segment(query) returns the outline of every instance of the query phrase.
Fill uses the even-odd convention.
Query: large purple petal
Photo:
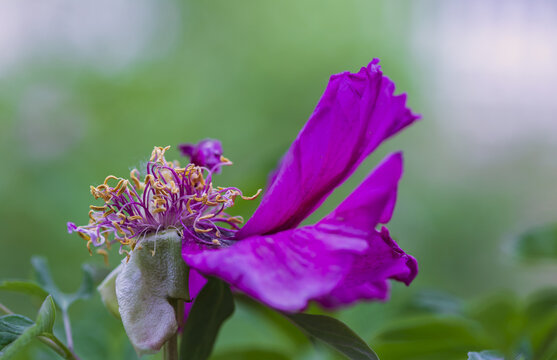
[[[388,222],[391,218],[396,198],[396,185],[402,174],[402,158],[400,152],[390,156],[380,164],[374,172],[340,205],[330,214],[318,223],[317,227],[338,228],[347,233],[351,232],[366,240],[368,244],[367,251],[362,255],[357,257],[351,268],[333,291],[316,300],[324,306],[331,308],[349,304],[362,299],[378,299],[383,300],[387,298],[389,289],[388,279],[394,279],[403,282],[408,285],[417,275],[417,264],[415,259],[403,252],[391,238],[385,227],[379,233],[372,224]]]
[[[194,242],[186,242],[183,248],[183,257],[188,265],[206,275],[218,276],[249,295],[275,308],[287,311],[298,311],[304,309],[310,300],[317,300],[328,306],[338,297],[335,292],[358,266],[360,259],[376,252],[370,247],[376,245],[374,239],[378,234],[375,228],[378,222],[390,218],[398,182],[402,173],[402,155],[398,153],[387,157],[357,189],[330,214],[317,224],[296,229],[283,231],[272,235],[254,236],[240,241],[231,247],[219,249],[209,249],[201,247]],[[383,273],[392,274],[379,266],[370,270],[375,272],[362,274],[374,279],[379,278],[384,279]],[[326,297],[332,293],[336,295],[335,299]],[[386,253],[380,250],[379,255]]]
[[[386,300],[389,293],[389,286],[388,279],[394,279],[409,285],[418,273],[417,261],[411,256],[402,251],[391,238],[387,229],[383,227],[381,232],[376,232],[368,238],[369,247],[364,255],[358,257],[347,274],[331,292],[316,300],[322,305],[329,308],[334,308],[348,305],[360,300]]]
[[[298,311],[304,309],[310,299],[317,298],[332,291],[350,268],[357,253],[364,253],[368,244],[359,240],[343,243],[342,239],[324,236],[312,227],[306,227],[298,229],[285,231],[273,235],[252,237],[241,241],[230,247],[216,250],[204,248],[193,242],[189,242],[183,249],[183,257],[188,265],[206,275],[218,276],[238,289],[272,307],[287,311]]]
[[[369,154],[384,140],[419,118],[405,106],[406,98],[405,94],[394,96],[394,83],[383,75],[378,64],[379,59],[374,59],[368,66],[363,68],[356,74],[346,72],[332,76],[327,87],[314,112],[282,160],[258,209],[237,235],[241,238],[261,234],[269,234],[295,227],[325,200],[328,195],[350,175],[365,158]]]
[[[184,308],[184,320],[186,320],[193,305],[193,302],[199,293],[205,285],[207,283],[207,279],[200,274],[194,269],[190,269],[188,281],[188,286],[190,298],[193,301],[185,303]]]

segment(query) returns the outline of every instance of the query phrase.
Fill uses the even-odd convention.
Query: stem
[[[65,359],[70,360],[79,360],[79,358],[58,339],[55,335],[48,333],[44,333],[37,337],[42,342],[51,348]]]
[[[62,311],[63,317],[63,321],[65,330],[66,340],[68,345],[66,346],[70,349],[73,353],[74,348],[71,328],[69,316],[67,309]]]
[[[165,344],[163,350],[163,360],[178,360],[178,330]],[[179,318],[179,308],[178,304],[183,302],[176,299],[168,299],[174,309],[176,315],[176,319],[180,327],[181,320],[180,322]]]
[[[14,314],[11,310],[4,305],[0,303],[0,310],[9,315]]]

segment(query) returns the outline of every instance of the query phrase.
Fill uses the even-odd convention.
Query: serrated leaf
[[[481,352],[469,352],[468,355],[468,360],[504,360],[503,356],[496,353],[497,352],[489,351],[483,351]]]
[[[532,229],[526,232],[519,237],[515,246],[515,251],[518,256],[526,260],[539,260],[546,259],[557,260],[557,224],[551,224]]]
[[[185,325],[182,336],[182,341],[180,349],[180,360],[203,360],[208,359],[211,353],[220,328],[224,321],[231,316],[234,311],[234,303],[232,294],[228,285],[216,278],[209,278],[207,283],[198,295],[192,307]]]
[[[51,296],[49,295],[43,303],[39,311],[35,324],[29,319],[25,319],[19,318],[19,325],[10,327],[13,330],[17,330],[21,331],[17,335],[5,349],[2,359],[4,360],[8,360],[22,349],[34,338],[42,334],[52,334],[55,317],[55,306]]]
[[[289,319],[310,337],[317,339],[329,345],[351,360],[378,360],[378,357],[365,341],[364,341],[346,325],[340,321],[331,317],[320,315],[305,314],[301,313],[295,314],[291,314],[285,313],[284,315]]]
[[[83,279],[79,289],[75,293],[69,294],[63,293],[56,285],[50,273],[46,259],[42,257],[35,256],[30,260],[34,269],[37,280],[42,287],[51,294],[55,302],[63,311],[67,311],[70,305],[77,300],[89,298],[93,293],[95,288],[93,279],[94,269],[86,264],[82,266],[83,274]]]
[[[0,290],[4,291],[8,291],[21,293],[33,296],[38,298],[44,300],[48,294],[42,287],[33,282],[22,280],[6,280],[1,282],[0,283]]]

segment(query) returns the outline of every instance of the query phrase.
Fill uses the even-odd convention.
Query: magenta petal
[[[388,296],[389,288],[388,279],[394,279],[409,285],[416,276],[418,271],[417,263],[415,259],[401,250],[395,242],[390,238],[388,230],[384,226],[381,231],[368,238],[369,247],[364,256],[359,256],[348,273],[337,286],[328,294],[316,300],[323,306],[330,308],[348,305],[362,299],[371,300],[385,300]]]
[[[325,200],[328,195],[348,177],[366,157],[384,140],[419,118],[406,107],[406,95],[393,96],[394,83],[382,74],[376,58],[369,65],[356,74],[347,72],[332,76],[327,87],[314,112],[284,157],[271,181],[258,209],[238,234],[239,239],[259,234],[269,234],[295,227]]]
[[[185,303],[184,308],[184,320],[186,320],[193,305],[193,302],[199,293],[205,285],[207,283],[207,279],[200,274],[194,269],[190,269],[188,282],[189,294],[192,301]]]
[[[403,164],[402,153],[398,152],[387,156],[349,196],[332,212],[321,220],[316,226],[323,227],[325,226],[345,231],[352,231],[359,234],[363,238],[367,238],[371,232],[375,231],[375,228],[378,223],[385,223],[389,221],[391,217],[395,206],[398,183],[402,175],[403,169]]]
[[[370,248],[377,245],[378,232],[374,228],[382,218],[389,217],[393,207],[391,203],[396,193],[397,185],[402,173],[402,157],[400,152],[387,157],[344,202],[316,225],[283,231],[272,235],[248,237],[227,248],[211,249],[198,245],[192,241],[184,243],[183,257],[187,264],[204,274],[220,277],[238,289],[274,308],[287,311],[299,311],[304,309],[310,300],[317,300],[328,306],[336,305],[336,298],[343,299],[336,291],[342,292],[343,284],[360,262],[369,258],[378,261],[378,266],[361,275],[383,285],[386,276],[405,275],[399,272],[393,274],[381,266],[383,260],[380,256],[387,256],[385,263],[390,264],[391,253],[386,253],[380,246],[377,250]],[[333,292],[334,299],[327,297]]]
[[[360,240],[344,242],[340,239],[321,233],[312,226],[278,233],[271,236],[258,236],[245,239],[230,247],[218,249],[208,249],[191,242],[183,247],[183,257],[187,264],[204,274],[221,278],[238,289],[272,307],[286,311],[299,311],[304,309],[310,299],[319,297],[332,291],[350,268],[355,254],[364,252],[368,244]]]

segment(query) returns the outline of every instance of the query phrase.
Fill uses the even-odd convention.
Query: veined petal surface
[[[375,58],[368,66],[363,68],[356,74],[346,72],[332,76],[325,91],[308,121],[283,158],[278,168],[273,174],[271,181],[259,207],[238,234],[239,239],[255,235],[270,234],[296,227],[323,202],[332,191],[349,177],[363,160],[385,140],[419,118],[406,105],[406,94],[394,95],[395,84],[383,74],[378,64],[379,60]]]

